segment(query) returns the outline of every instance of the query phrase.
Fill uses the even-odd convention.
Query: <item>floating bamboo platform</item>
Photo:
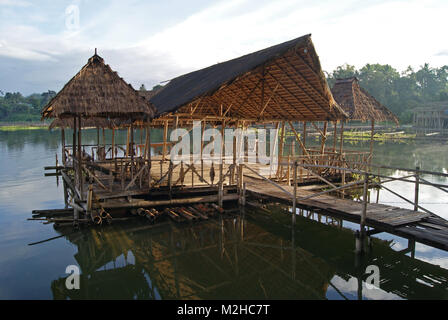
[[[416,241],[443,250],[448,250],[448,221],[434,214],[375,203],[370,203],[367,205],[365,225],[373,229],[367,231],[367,235],[385,232]],[[350,199],[342,199],[327,193],[315,196],[320,192],[307,190],[309,187],[299,188],[297,190],[297,199],[296,203],[297,207],[311,211],[320,212],[325,215],[357,223],[361,222],[364,203],[355,201]],[[290,205],[294,204],[291,198],[285,191],[292,194],[295,189],[291,186],[282,186],[285,192],[272,184],[260,179],[245,177],[246,184],[245,191],[251,196],[271,202],[278,202]]]

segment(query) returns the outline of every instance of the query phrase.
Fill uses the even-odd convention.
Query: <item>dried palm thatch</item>
[[[112,70],[109,65],[105,64],[103,59],[95,53],[88,61],[88,62],[63,88],[45,107],[42,112],[42,118],[71,118],[78,116],[85,118],[95,117],[129,119],[150,119],[154,117],[155,113],[154,107],[135,90]]]
[[[86,119],[82,118],[81,121],[81,128],[93,128],[118,129],[130,125],[130,121],[123,120],[119,119],[110,119],[98,117],[91,117]],[[56,118],[50,123],[49,129],[60,128],[69,128],[74,129],[74,123],[73,118]]]
[[[332,93],[334,98],[337,102],[349,115],[349,120],[373,121],[377,122],[388,121],[394,121],[398,126],[399,120],[392,112],[373,97],[364,89],[359,84],[357,77],[351,77],[353,78],[337,79],[332,89]]]
[[[189,73],[173,79],[150,99],[157,109],[158,115],[162,119],[155,119],[156,122],[165,120],[172,116],[201,119],[207,117],[217,119],[233,119],[258,122],[263,121],[279,121],[283,120],[298,121],[318,121],[346,119],[347,116],[334,100],[323,73],[316,53],[309,34],[244,56]]]

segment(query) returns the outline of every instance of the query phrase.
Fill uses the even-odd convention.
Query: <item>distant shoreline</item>
[[[0,122],[0,131],[7,131],[26,130],[43,129],[47,129],[49,125],[49,123],[45,122]]]

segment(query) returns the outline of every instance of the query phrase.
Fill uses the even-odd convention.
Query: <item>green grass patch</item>
[[[0,126],[0,131],[9,132],[25,130],[36,130],[47,129],[47,126],[37,126],[29,125],[31,126],[23,125],[8,125],[4,126]]]

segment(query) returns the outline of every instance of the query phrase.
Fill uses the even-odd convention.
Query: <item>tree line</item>
[[[402,124],[410,123],[412,118],[412,109],[422,107],[429,103],[439,101],[446,101],[448,110],[448,65],[433,69],[429,64],[425,64],[416,70],[409,66],[404,72],[399,72],[390,65],[374,64],[367,64],[359,69],[347,63],[338,67],[331,72],[326,72],[327,80],[331,89],[336,79],[340,78],[357,77],[362,87],[399,117]],[[36,93],[25,97],[19,92],[13,93],[9,92],[3,93],[0,89],[0,121],[40,121],[40,111],[57,92],[49,91],[40,94]],[[146,90],[143,84],[140,90]]]
[[[49,90],[49,91],[42,93],[35,93],[24,97],[20,92],[8,92],[4,93],[0,90],[0,121],[9,122],[15,122],[38,121],[41,119],[40,113],[44,106],[49,102],[51,98],[55,96],[57,92]]]
[[[424,107],[429,103],[440,101],[446,101],[448,110],[448,64],[439,68],[433,68],[427,63],[416,70],[409,66],[404,72],[399,72],[390,65],[372,64],[367,64],[358,70],[352,65],[346,64],[339,66],[332,72],[327,74],[327,80],[331,88],[338,77],[339,78],[357,77],[361,86],[380,102],[387,107],[398,116],[402,124],[410,123],[412,119],[412,109],[419,107]]]

